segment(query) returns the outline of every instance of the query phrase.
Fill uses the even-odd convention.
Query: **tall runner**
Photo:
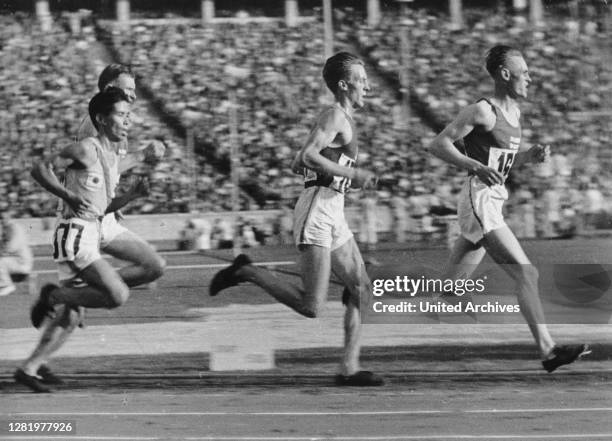
[[[590,352],[586,344],[556,346],[548,331],[538,291],[538,270],[532,265],[515,236],[505,223],[502,213],[502,205],[509,196],[504,184],[512,166],[530,162],[543,162],[549,157],[549,147],[535,145],[525,151],[520,148],[521,138],[520,112],[518,101],[527,97],[528,87],[531,81],[527,65],[520,51],[508,46],[501,45],[491,48],[486,57],[486,68],[494,81],[495,89],[492,97],[481,99],[461,110],[457,117],[434,139],[429,148],[434,155],[468,172],[458,205],[458,214],[461,236],[457,239],[448,262],[446,278],[464,278],[470,275],[487,252],[517,282],[519,305],[539,348],[544,369],[549,372],[569,363]],[[462,154],[452,143],[463,138],[465,143],[466,155]]]
[[[359,250],[344,216],[344,194],[350,186],[367,187],[374,184],[375,176],[372,172],[355,167],[358,154],[356,125],[353,117],[354,111],[364,106],[364,97],[370,89],[363,62],[355,56],[345,52],[340,52],[329,58],[323,69],[323,78],[335,98],[335,103],[321,113],[305,144],[292,164],[292,170],[305,174],[305,187],[294,209],[294,239],[299,250],[303,288],[285,282],[263,268],[254,266],[246,255],[239,255],[229,267],[216,274],[211,283],[210,294],[214,296],[222,290],[242,282],[251,282],[259,286],[280,302],[304,316],[312,318],[319,316],[326,302],[331,271],[343,282],[350,292],[350,297],[347,302],[344,320],[345,342],[344,353],[336,380],[338,385],[375,386],[383,384],[383,379],[369,371],[361,371],[359,367],[360,331],[359,299],[361,293],[370,291],[370,282]]]

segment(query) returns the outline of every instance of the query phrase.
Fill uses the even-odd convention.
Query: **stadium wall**
[[[212,223],[217,219],[225,219],[232,221],[238,217],[250,220],[255,224],[274,223],[281,214],[281,210],[261,210],[257,211],[225,212],[206,213],[202,214],[194,213],[161,214],[157,215],[127,215],[121,223],[149,242],[178,240],[181,232],[185,227],[188,221],[192,219],[205,219]],[[50,244],[56,220],[53,216],[45,218],[35,218],[15,219],[17,223],[25,229],[31,246],[45,246]],[[391,231],[391,214],[388,207],[377,207],[377,231]],[[359,219],[362,217],[358,208],[347,208],[345,212],[350,227],[356,233],[359,227]]]

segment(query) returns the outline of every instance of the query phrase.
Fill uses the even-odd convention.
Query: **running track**
[[[447,345],[446,361],[434,348],[413,350],[385,347],[365,351],[364,363],[387,375],[388,385],[375,389],[342,389],[333,386],[329,373],[334,370],[334,349],[320,348],[282,353],[278,371],[257,374],[201,372],[206,355],[135,357],[119,356],[59,359],[53,364],[66,376],[67,384],[52,395],[33,395],[9,382],[14,362],[0,361],[0,385],[2,396],[0,439],[151,440],[266,440],[612,440],[612,394],[607,335],[599,338],[599,355],[550,376],[539,371],[526,345],[509,346],[499,352],[480,346]],[[226,297],[210,300],[204,296],[213,268],[196,267],[223,262],[213,257],[169,254],[170,269],[155,291],[137,290],[118,320],[105,311],[88,315],[88,325],[164,322],[184,318],[184,311],[236,302],[267,305],[267,297],[255,290],[232,293]],[[527,251],[536,261],[564,253],[579,260],[594,255],[606,259],[610,241],[528,242]],[[76,435],[20,435],[6,431],[8,421],[40,421],[45,420],[68,420],[76,422]],[[4,316],[0,328],[18,329],[27,327],[27,296],[13,295],[1,300]],[[259,261],[279,261],[279,267],[291,271],[291,250],[259,250],[254,254]],[[433,262],[444,256],[444,250],[394,251],[409,259]],[[37,261],[37,269],[44,271],[52,268],[45,260]],[[393,252],[376,255],[383,263]],[[330,299],[336,300],[339,289],[334,288]],[[526,341],[521,330],[516,341]],[[41,281],[53,275],[40,273]]]

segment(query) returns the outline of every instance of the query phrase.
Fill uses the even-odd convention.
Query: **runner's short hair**
[[[121,74],[126,74],[134,78],[134,74],[130,67],[126,65],[117,63],[107,65],[101,73],[99,77],[98,84],[99,91],[103,91],[107,86],[118,78]]]
[[[353,54],[346,52],[340,52],[327,59],[322,72],[323,77],[328,88],[334,95],[337,93],[338,83],[341,80],[347,80],[350,74],[350,66],[356,64],[364,65],[362,60]]]
[[[114,105],[118,102],[125,101],[129,103],[129,99],[122,89],[114,87],[110,87],[98,93],[90,100],[88,108],[90,118],[97,131],[98,129],[98,123],[95,117],[99,114],[106,116],[110,114],[114,109]]]
[[[501,67],[505,66],[507,59],[511,56],[523,56],[519,50],[507,45],[497,45],[492,48],[487,52],[486,57],[486,61],[485,65],[486,69],[491,76],[491,77],[495,77],[498,71]]]

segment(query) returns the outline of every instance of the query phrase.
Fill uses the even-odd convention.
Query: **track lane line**
[[[222,263],[218,264],[203,264],[181,265],[169,265],[165,267],[166,271],[171,269],[175,270],[196,269],[213,269],[224,268],[229,265],[226,263]],[[256,262],[252,265],[259,266],[289,266],[297,264],[295,261],[268,261],[266,262]],[[58,269],[50,269],[48,270],[36,270],[31,273],[38,274],[56,274]],[[121,267],[115,267],[118,271]]]
[[[406,435],[368,436],[286,436],[280,437],[258,436],[238,436],[234,437],[224,436],[180,437],[172,437],[114,436],[31,436],[27,438],[21,436],[0,436],[0,440],[60,440],[64,441],[75,440],[121,441],[125,440],[146,441],[167,441],[178,440],[201,441],[262,441],[266,440],[273,441],[372,441],[395,440],[508,440],[549,440],[572,439],[608,439],[612,438],[612,433],[582,434],[565,434],[530,435],[526,434],[497,434],[475,435]]]
[[[409,410],[377,411],[281,411],[250,412],[210,411],[202,412],[22,412],[1,414],[5,416],[13,417],[36,416],[149,416],[165,416],[169,417],[182,416],[361,416],[408,415],[444,415],[477,413],[475,414],[493,413],[497,414],[508,413],[519,413],[523,414],[538,413],[596,412],[612,412],[612,407],[584,407],[580,408],[544,408],[522,409],[503,409],[441,410],[437,409],[429,410]]]

